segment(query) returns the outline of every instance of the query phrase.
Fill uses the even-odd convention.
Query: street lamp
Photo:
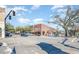
[[[10,21],[12,16],[16,16],[15,15],[15,11],[14,10],[10,10],[10,11],[6,16],[4,20],[5,28],[5,32],[6,30],[6,21],[9,16],[9,19]],[[11,12],[12,14],[12,15],[11,17]]]

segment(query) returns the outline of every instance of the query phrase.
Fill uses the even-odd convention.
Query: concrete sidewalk
[[[16,52],[16,54],[48,54],[44,51],[39,47],[35,45],[33,46],[23,46],[19,45],[21,46],[15,46]]]

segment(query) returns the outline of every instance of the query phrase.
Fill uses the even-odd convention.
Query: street
[[[61,43],[63,40],[63,38],[61,37],[54,37],[40,36],[31,36],[25,37],[18,35],[13,35],[15,36],[4,38],[5,39],[0,39],[0,42],[4,42],[8,44],[8,45],[11,49],[15,48],[16,53],[14,54],[75,54],[79,53],[79,48],[78,50],[79,46],[78,47],[79,43],[76,41],[72,42],[69,40],[65,43],[69,45],[68,46],[66,45],[61,44]]]

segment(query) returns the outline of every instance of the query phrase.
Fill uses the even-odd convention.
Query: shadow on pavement
[[[72,48],[79,50],[79,48],[74,47],[66,44],[63,44],[64,46]]]
[[[69,54],[65,52],[60,50],[61,49],[59,49],[55,47],[50,44],[43,42],[40,43],[36,45],[40,46],[44,51],[45,51],[49,54]]]

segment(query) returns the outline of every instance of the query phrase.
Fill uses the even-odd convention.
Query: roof
[[[41,25],[45,26],[55,31],[57,31],[57,29],[53,28],[46,24],[36,24],[33,26],[40,27],[41,27]]]

